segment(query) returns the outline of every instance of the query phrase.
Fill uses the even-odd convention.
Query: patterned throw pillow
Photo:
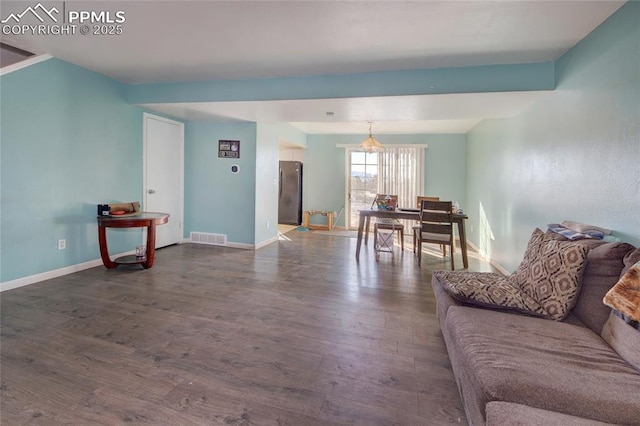
[[[563,320],[575,305],[580,289],[581,279],[588,251],[587,247],[577,243],[552,239],[544,235],[540,236],[534,232],[526,253],[525,258],[516,272],[509,277],[511,284],[520,289],[541,305],[549,318],[556,320]]]
[[[504,310],[538,316],[546,316],[546,312],[538,303],[525,293],[511,284],[508,278],[500,274],[492,273],[483,273],[447,271],[434,271],[434,274],[443,285],[446,292],[461,303],[488,308]]]
[[[579,294],[582,274],[585,266],[588,250],[586,246],[571,242],[558,240],[548,237],[541,229],[536,229],[531,236],[523,260],[516,271],[508,277],[499,274],[487,273],[458,272],[438,271],[434,272],[448,294],[462,303],[478,306],[512,311],[557,320],[563,320],[575,305]]]
[[[633,321],[640,322],[640,261],[628,270],[626,274],[619,280],[613,288],[608,291],[603,300],[606,305],[616,310]]]
[[[544,242],[545,238],[544,232],[537,227],[533,232],[530,238],[522,260],[518,268],[510,277],[512,280],[513,284],[519,287],[520,283],[527,281],[530,269],[530,265],[532,264],[539,254],[540,249],[540,245]]]

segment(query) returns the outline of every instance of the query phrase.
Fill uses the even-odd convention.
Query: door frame
[[[351,194],[351,152],[360,152],[361,150],[360,145],[352,144],[354,145],[344,145],[340,144],[342,145],[337,145],[338,148],[345,148],[345,209],[344,211],[345,215],[344,220],[345,226],[344,224],[345,230],[357,229],[357,225],[354,229],[350,224],[351,206],[350,202]]]
[[[351,229],[349,220],[351,212],[350,211],[350,171],[351,163],[350,154],[351,152],[360,150],[360,145],[352,144],[336,144],[336,148],[345,148],[345,229]],[[426,162],[425,153],[428,148],[428,144],[394,144],[391,146],[398,148],[408,147],[411,148],[421,148],[424,150],[419,158],[417,158],[418,171],[419,175],[415,178],[418,180],[418,190],[419,194],[424,194],[425,190]]]
[[[345,156],[345,196],[344,207],[345,205],[344,214],[345,212],[344,221],[344,226],[345,230],[350,230],[350,196],[351,198],[350,189],[350,163],[351,151],[355,149],[356,145],[338,145],[337,148],[344,148]]]
[[[155,120],[178,126],[180,130],[180,154],[177,165],[179,170],[180,186],[179,184],[180,191],[179,198],[180,202],[179,211],[180,218],[170,218],[170,220],[178,219],[181,232],[181,243],[184,239],[184,230],[183,226],[184,222],[184,140],[184,123],[145,112],[143,114],[143,195],[142,197],[144,209],[146,209],[148,198],[147,166],[148,152],[147,129],[147,124],[149,120]],[[143,232],[143,243],[146,237]]]

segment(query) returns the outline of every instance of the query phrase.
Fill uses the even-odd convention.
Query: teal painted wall
[[[300,148],[307,148],[307,134],[292,126],[288,124],[284,123],[277,123],[277,129],[278,137],[279,141],[284,141],[296,144]]]
[[[570,220],[602,226],[613,230],[619,238],[640,246],[640,96],[640,2],[629,2],[557,62],[557,89],[515,118],[482,122],[468,134],[467,211],[470,215],[469,226],[471,240],[490,254],[493,259],[509,270],[514,270],[520,262],[530,234],[535,227],[546,229],[547,224]]]
[[[303,210],[327,210],[339,211],[345,205],[345,148],[336,148],[337,144],[358,145],[367,135],[307,135],[307,149],[305,153],[303,195]],[[375,136],[384,144],[427,144],[425,163],[425,195],[438,196],[442,199],[458,201],[463,209],[466,198],[466,135],[417,135],[379,135]],[[336,224],[344,227],[344,213]]]
[[[185,125],[185,238],[191,231],[226,234],[229,242],[254,245],[255,239],[256,163],[256,123],[222,123],[190,122]],[[218,140],[240,140],[240,159],[218,158]],[[241,168],[239,174],[233,174],[230,167],[235,164]]]
[[[442,200],[448,200],[457,201],[462,209],[465,209],[466,191],[466,135],[426,135],[427,141],[429,147],[426,152],[425,191],[425,195],[434,196],[438,196]]]
[[[338,212],[344,206],[345,200],[345,148],[336,148],[336,144],[353,143],[348,140],[354,135],[307,135],[307,148],[304,153],[303,176],[303,210],[332,211]],[[344,213],[336,225],[344,226]]]
[[[125,86],[103,76],[55,59],[51,59],[0,77],[1,166],[0,197],[0,281],[7,281],[81,263],[99,258],[97,238],[96,207],[97,203],[140,200],[142,195],[142,110],[124,103]],[[108,235],[110,252],[115,253],[131,250],[140,243],[140,231],[110,231]],[[57,250],[57,239],[67,239],[67,250]]]

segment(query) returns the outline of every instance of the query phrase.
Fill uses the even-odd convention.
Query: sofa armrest
[[[442,329],[444,325],[444,321],[446,318],[446,313],[450,306],[461,306],[461,304],[453,298],[445,291],[442,283],[440,282],[438,274],[432,274],[432,287],[434,294],[436,302],[436,316]]]
[[[594,420],[582,418],[565,414],[508,402],[497,401],[493,401],[486,404],[486,426],[547,426],[552,425],[575,426],[597,426],[612,425],[609,423],[604,423]]]

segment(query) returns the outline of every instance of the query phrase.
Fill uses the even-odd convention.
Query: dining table
[[[381,218],[400,219],[419,221],[420,214],[418,209],[408,209],[396,208],[395,210],[377,209],[372,208],[359,210],[359,219],[356,249],[356,259],[358,262],[362,243],[363,235],[365,239],[365,244],[367,244],[370,225],[370,221],[372,217]],[[468,269],[468,260],[465,226],[465,221],[469,217],[463,213],[453,213],[452,220],[457,225],[462,255],[464,269]]]

